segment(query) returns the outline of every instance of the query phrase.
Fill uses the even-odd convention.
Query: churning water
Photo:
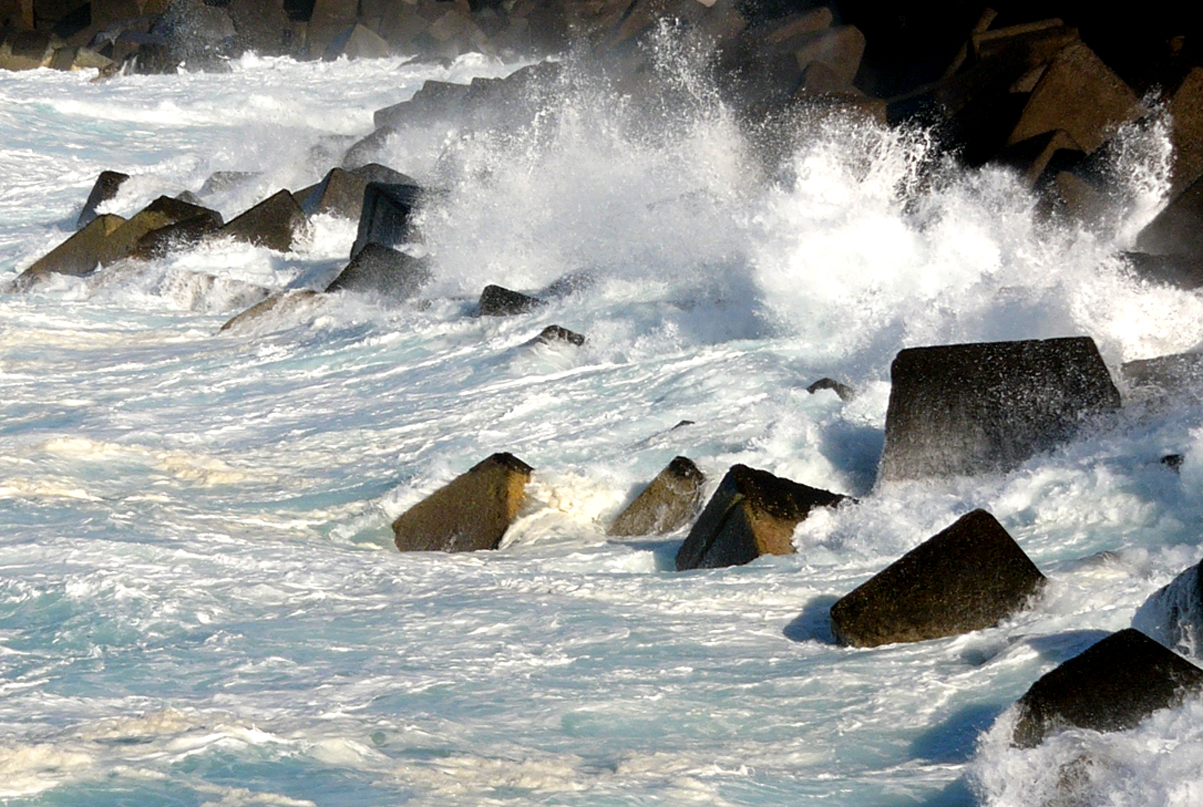
[[[0,801],[36,805],[903,805],[1033,805],[1070,794],[1084,804],[1195,805],[1203,798],[1203,706],[1191,702],[1117,735],[1070,731],[1031,751],[1008,748],[1008,707],[1041,674],[1132,619],[1149,595],[1202,555],[1203,410],[1133,404],[1116,424],[1001,476],[874,486],[893,355],[906,345],[1090,334],[1110,364],[1187,349],[1203,341],[1203,298],[1137,281],[1118,254],[1155,210],[1166,186],[1167,140],[1156,124],[1123,132],[1110,214],[1089,226],[1046,220],[1015,177],[1001,170],[960,171],[923,130],[887,130],[862,120],[800,115],[784,141],[743,131],[686,53],[668,50],[660,65],[673,89],[657,104],[640,103],[571,68],[528,127],[472,135],[433,125],[390,139],[377,159],[440,190],[418,221],[435,273],[423,304],[392,305],[346,293],[217,333],[219,326],[267,290],[320,285],[344,264],[356,224],[320,215],[295,254],[217,242],[152,263],[125,263],[0,299]],[[90,73],[0,73],[0,281],[7,281],[68,235],[96,174],[110,168],[134,175],[105,209],[127,215],[159,195],[197,189],[213,170],[261,172],[204,200],[229,218],[277,189],[315,182],[370,125],[373,110],[410,97],[426,78],[461,81],[518,67],[470,57],[445,68],[390,61],[307,63],[247,57],[228,74],[124,77],[93,85]],[[997,627],[956,638],[863,650],[833,645],[826,612],[835,599],[975,506],[993,511],[1052,582],[1035,606]],[[745,567],[674,573],[671,560],[683,536],[613,541],[603,531],[632,495],[678,453],[694,458],[713,486],[736,461],[860,499],[798,525],[795,557],[764,557]],[[537,468],[527,503],[499,551],[466,555],[398,554],[388,525],[404,509],[493,451],[510,451]],[[521,318],[480,319],[469,314],[486,283],[534,291],[570,273],[587,273],[593,284]],[[550,323],[586,334],[584,347],[527,345]],[[858,388],[854,401],[804,388],[826,374]],[[1157,461],[1168,452],[1186,456],[1179,475]]]

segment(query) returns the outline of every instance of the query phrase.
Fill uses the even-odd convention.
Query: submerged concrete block
[[[990,513],[980,509],[971,512],[909,552],[844,597],[831,608],[832,632],[841,643],[863,647],[899,642],[913,642],[960,634],[993,626],[1017,610],[1041,589],[1046,579],[1007,532]]]
[[[1133,628],[1114,633],[1040,678],[1018,702],[1019,714],[1012,739],[1016,746],[1027,748],[1038,746],[1050,733],[1067,726],[1106,732],[1132,729],[1154,711],[1176,705],[1203,690],[1203,670]]]
[[[395,543],[400,551],[441,551],[452,552],[496,549],[521,506],[533,468],[509,453],[498,453],[492,455],[409,509],[393,522]]]
[[[687,524],[694,515],[700,503],[705,476],[693,462],[686,457],[678,456],[671,461],[640,494],[614,521],[607,530],[607,535],[615,536],[663,535],[672,532]]]
[[[848,497],[808,486],[740,464],[730,469],[694,525],[675,558],[676,570],[730,566],[747,563],[764,554],[788,555],[795,552],[792,542],[793,529],[816,507],[836,505]]]

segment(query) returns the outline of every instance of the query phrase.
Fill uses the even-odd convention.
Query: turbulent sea
[[[398,305],[346,293],[218,333],[262,289],[320,287],[345,264],[356,223],[319,215],[294,254],[219,241],[151,263],[128,262],[0,298],[0,802],[16,805],[873,805],[1196,805],[1203,802],[1203,702],[1165,710],[1127,733],[1064,732],[1035,750],[1009,748],[1010,705],[1042,674],[1132,619],[1151,594],[1203,555],[1203,408],[1184,402],[1167,407],[1129,392],[1119,420],[1001,476],[876,485],[893,356],[904,346],[1086,334],[1094,337],[1116,380],[1121,362],[1190,349],[1203,340],[1203,297],[1138,281],[1120,256],[1165,195],[1169,142],[1157,124],[1120,133],[1110,210],[1090,226],[1047,219],[1014,175],[995,169],[965,172],[922,130],[894,131],[832,116],[801,117],[774,151],[740,128],[686,55],[664,59],[680,101],[650,111],[586,75],[563,83],[529,126],[490,134],[430,125],[389,141],[377,159],[438,189],[418,221],[435,277],[418,301]],[[91,73],[0,73],[0,283],[66,238],[98,172],[113,168],[134,176],[103,209],[127,216],[159,195],[197,190],[213,171],[261,171],[252,181],[202,198],[229,218],[277,190],[315,183],[372,124],[372,111],[410,97],[425,81],[504,75],[519,66],[470,57],[443,68],[389,60],[326,64],[245,58],[228,74],[122,77],[94,85]],[[975,507],[991,510],[1051,581],[1038,602],[997,627],[950,639],[858,650],[834,645],[826,616],[832,601]],[[675,573],[672,559],[684,536],[609,540],[604,527],[678,453],[697,461],[712,491],[730,464],[742,463],[859,499],[798,525],[795,556],[762,558],[744,567]],[[494,451],[510,451],[536,468],[526,504],[496,553],[398,554],[389,523],[408,507]],[[472,307],[486,283],[533,292],[570,273],[588,273],[594,284],[523,317],[475,318]],[[527,344],[551,323],[586,334],[584,347]],[[854,401],[805,388],[826,375],[856,387]],[[1171,452],[1185,455],[1179,474],[1158,461]]]

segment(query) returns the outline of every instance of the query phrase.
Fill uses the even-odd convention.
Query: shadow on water
[[[830,625],[830,609],[840,598],[834,595],[818,595],[805,604],[801,613],[783,629],[783,634],[792,641],[801,642],[813,640],[826,644],[837,644]]]
[[[939,724],[927,729],[912,742],[910,752],[913,757],[929,762],[943,764],[968,762],[973,756],[977,737],[989,728],[1005,709],[1007,705],[993,704],[971,704],[961,708]]]
[[[1046,660],[1062,663],[1076,656],[1103,639],[1111,635],[1109,631],[1091,629],[1068,631],[1047,636],[1029,638],[1026,642]]]
[[[905,796],[893,801],[882,802],[880,807],[978,807],[981,803],[963,777],[948,784],[945,788],[926,799]]]

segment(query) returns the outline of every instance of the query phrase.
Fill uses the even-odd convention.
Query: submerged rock
[[[396,519],[392,525],[397,548],[402,551],[442,551],[451,552],[496,549],[521,506],[533,468],[509,453],[495,453],[412,507]]]
[[[679,456],[674,458],[623,512],[614,521],[607,530],[607,535],[618,536],[661,535],[673,532],[688,523],[695,513],[700,502],[705,476],[689,458]]]
[[[1042,588],[1045,578],[991,513],[979,509],[972,512],[909,552],[844,597],[831,608],[832,632],[840,642],[862,648],[897,642],[913,642],[960,634],[993,626],[1017,610]]]
[[[97,217],[97,208],[103,203],[115,197],[123,183],[129,179],[129,175],[114,171],[103,171],[98,177],[92,188],[76,223],[76,230],[81,229]]]
[[[554,344],[559,343],[568,344],[578,347],[583,346],[586,340],[585,336],[558,325],[550,325],[545,328],[531,341],[531,345],[544,344]]]
[[[375,294],[398,300],[413,298],[432,277],[427,261],[375,243],[369,243],[357,254],[327,288],[327,292],[344,291]]]
[[[739,464],[729,470],[677,553],[675,563],[677,571],[745,564],[764,554],[788,555],[796,552],[791,541],[795,526],[809,515],[812,508],[834,506],[848,497],[805,485]]]
[[[806,388],[808,393],[813,394],[822,390],[833,390],[841,400],[847,402],[853,400],[856,396],[856,392],[854,388],[828,377],[824,377],[814,382]]]
[[[220,230],[221,234],[235,239],[281,252],[291,252],[296,239],[305,228],[307,220],[304,213],[289,191],[281,190],[233,219]]]
[[[478,316],[512,316],[531,312],[545,306],[545,302],[537,298],[498,286],[490,284],[483,291],[478,304]]]
[[[1085,337],[955,345],[905,349],[898,354],[891,367],[892,386],[887,413],[885,443],[878,476],[887,480],[1009,471],[1034,455],[1071,439],[1089,419],[1120,408],[1119,395],[1092,339]]]
[[[282,316],[306,307],[311,307],[321,299],[318,293],[312,290],[303,289],[284,291],[269,297],[235,316],[222,325],[218,332],[238,330],[249,325],[271,313]]]
[[[1131,729],[1156,710],[1173,706],[1203,689],[1203,670],[1131,627],[1114,633],[1040,678],[1018,702],[1019,716],[1014,730],[1013,744],[1027,748],[1038,746],[1050,733],[1067,726],[1105,732]]]

